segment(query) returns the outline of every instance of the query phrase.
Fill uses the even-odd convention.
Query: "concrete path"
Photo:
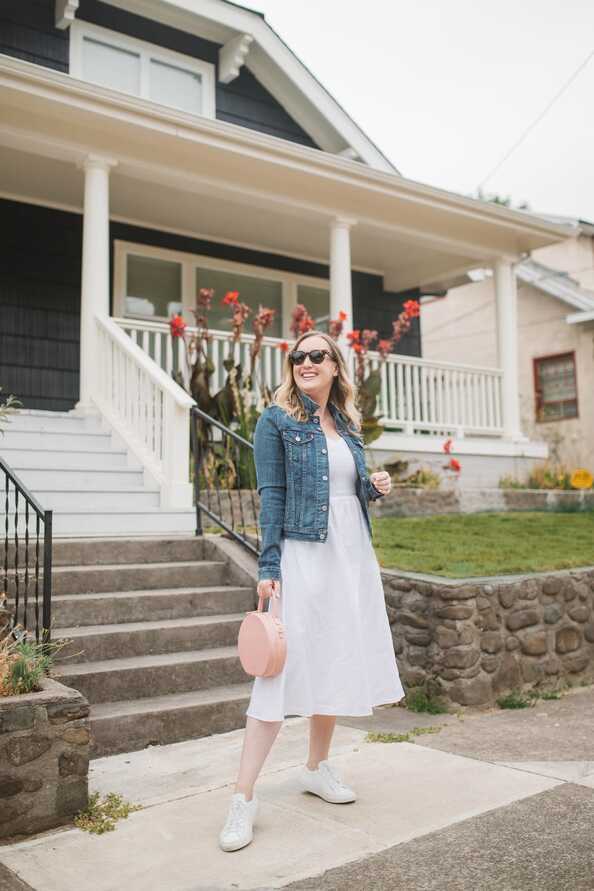
[[[306,756],[308,719],[296,718],[286,720],[257,785],[261,806],[253,843],[240,851],[225,854],[218,849],[217,836],[226,814],[238,763],[243,731],[92,761],[91,790],[117,792],[145,808],[117,824],[116,830],[99,837],[71,828],[0,848],[0,891],[217,891],[221,889],[308,889],[312,891],[398,889],[409,891],[583,891],[594,888],[592,829],[594,822],[594,691],[584,689],[520,712],[465,712],[459,716],[418,716],[399,708],[379,708],[370,719],[342,719],[336,730],[330,759],[358,792],[358,802],[336,806],[297,791],[295,775]],[[364,740],[368,727],[400,733],[427,724],[440,727],[439,733],[414,737],[417,742],[371,743]]]

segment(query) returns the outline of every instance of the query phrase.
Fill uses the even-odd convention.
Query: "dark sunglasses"
[[[312,363],[318,365],[322,363],[327,354],[329,358],[333,358],[329,349],[314,349],[309,351],[299,350],[293,350],[288,355],[289,361],[294,365],[299,365],[303,364],[308,354]]]

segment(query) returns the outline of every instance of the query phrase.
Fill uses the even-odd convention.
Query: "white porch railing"
[[[466,435],[499,436],[503,435],[502,418],[502,373],[499,369],[433,361],[391,353],[384,363],[377,352],[369,351],[369,367],[380,370],[381,386],[378,407],[385,428],[410,434],[425,433],[440,435],[450,434],[460,438]],[[127,333],[132,341],[153,359],[169,375],[180,370],[185,377],[184,345],[181,340],[172,340],[168,323],[119,318],[113,320]],[[249,349],[255,335],[243,334],[238,342],[232,344],[230,332],[211,330],[208,354],[216,368],[211,380],[212,393],[217,391],[224,385],[226,374],[222,361],[233,353],[236,364],[240,363],[245,370],[249,369]],[[281,339],[268,337],[263,339],[258,369],[264,383],[273,388],[280,382],[283,356],[279,346]],[[350,350],[347,358],[352,374],[355,356]],[[196,330],[188,327],[188,334]]]
[[[110,318],[97,316],[97,353],[95,359],[93,398],[102,413],[161,488],[161,506],[165,508],[192,508],[192,491],[189,478],[190,408],[196,403],[170,376]]]

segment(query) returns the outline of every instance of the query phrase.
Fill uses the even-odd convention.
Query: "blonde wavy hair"
[[[332,359],[337,363],[338,373],[334,378],[327,401],[334,404],[341,413],[348,426],[357,433],[361,433],[361,414],[355,405],[356,387],[350,380],[347,365],[340,349],[332,338],[325,331],[311,330],[302,334],[296,341],[292,348],[296,350],[305,339],[314,335],[326,340]],[[300,396],[300,392],[293,375],[293,367],[289,359],[289,351],[286,351],[281,382],[273,394],[273,403],[279,406],[289,415],[299,421],[307,421],[307,414]]]

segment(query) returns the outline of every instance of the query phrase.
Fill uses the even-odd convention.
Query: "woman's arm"
[[[283,442],[280,432],[274,421],[271,411],[264,409],[257,422],[254,433],[254,453],[257,481],[257,490],[260,497],[259,525],[262,532],[262,546],[258,564],[258,580],[267,579],[280,579],[280,564],[281,552],[280,545],[284,516],[286,493],[285,458]]]

